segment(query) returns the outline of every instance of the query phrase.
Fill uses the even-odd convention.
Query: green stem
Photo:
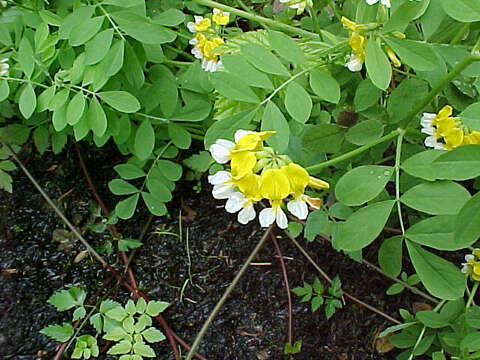
[[[401,154],[403,139],[405,132],[404,130],[399,130],[399,134],[397,140],[396,154],[395,161],[395,200],[397,205],[397,209],[402,236],[405,236],[405,229],[402,215],[400,199],[400,174]]]
[[[221,308],[237,284],[240,279],[251,263],[267,239],[272,227],[269,227],[264,234],[239,271],[220,299],[217,303],[207,319],[203,325],[189,351],[187,355],[186,360],[191,360],[202,339]]]
[[[426,326],[423,326],[423,327],[412,350],[412,352],[409,357],[408,360],[412,360],[414,357],[414,353],[416,349],[421,341],[424,335],[426,330]]]
[[[267,18],[257,15],[248,13],[248,12],[231,7],[212,0],[192,0],[201,5],[203,5],[212,8],[217,8],[247,19],[279,29],[289,33],[307,37],[312,38],[319,38],[319,35],[293,26],[282,23],[272,19]]]
[[[451,40],[450,45],[456,45],[463,37],[468,30],[470,26],[470,23],[464,23],[461,28],[460,31],[458,31],[453,39]]]
[[[477,290],[479,286],[479,282],[475,282],[470,294],[470,295],[467,301],[466,305],[466,309],[468,309],[471,305],[473,301],[473,299]]]
[[[170,45],[163,45],[163,47],[172,51],[178,54],[183,56],[185,58],[189,60],[194,61],[196,60],[195,57],[188,53],[182,50],[176,48]]]
[[[318,20],[317,14],[315,10],[313,9],[309,9],[309,11],[312,21],[314,28],[317,34],[321,35],[321,29]]]
[[[193,63],[192,62],[188,62],[180,61],[166,59],[165,58],[164,63],[173,65],[178,66],[184,67],[185,66],[189,66]]]
[[[119,28],[113,20],[110,15],[103,7],[100,3],[97,3],[97,5],[105,15],[111,24],[114,29],[118,34],[123,41],[127,41],[126,40]]]
[[[400,127],[405,129],[408,125],[421,110],[432,101],[443,88],[447,85],[467,67],[472,63],[480,60],[480,56],[477,54],[473,54],[466,57],[460,62],[427,94],[408,112],[400,122]]]
[[[318,173],[322,169],[336,164],[349,159],[364,152],[365,151],[379,144],[392,139],[398,136],[401,130],[402,129],[396,129],[390,133],[368,144],[362,146],[356,149],[325,162],[307,167],[306,169],[309,173],[313,174]]]

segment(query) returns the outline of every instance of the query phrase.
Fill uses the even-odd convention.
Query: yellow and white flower
[[[297,11],[297,15],[298,15],[302,14],[307,7],[313,7],[313,1],[311,0],[280,0],[280,2],[285,4],[291,8],[296,9]]]
[[[260,176],[255,174],[248,174],[238,181],[237,184],[240,191],[233,194],[227,201],[225,208],[227,212],[232,213],[238,212],[238,221],[242,224],[246,224],[256,217],[256,212],[254,206],[254,204],[262,199],[260,191]]]
[[[283,171],[279,169],[268,169],[263,171],[260,177],[261,178],[260,191],[263,198],[268,199],[271,207],[262,210],[259,215],[259,220],[262,227],[267,227],[276,222],[279,228],[284,229],[288,227],[288,221],[285,213],[281,207],[283,201],[290,193],[290,184],[289,180]]]
[[[3,76],[8,75],[9,68],[9,64],[7,63],[8,59],[6,58],[4,58],[0,60],[0,76]]]
[[[227,171],[219,171],[213,175],[208,176],[208,180],[210,184],[214,185],[212,192],[213,197],[216,199],[227,199],[235,193],[234,189],[235,189],[236,185],[233,180],[230,173]]]
[[[366,38],[362,35],[356,33],[352,33],[349,40],[349,44],[352,49],[352,53],[349,57],[349,61],[346,64],[346,66],[350,71],[355,72],[359,71],[362,69],[366,54],[366,49],[365,51],[366,43]]]
[[[381,4],[389,8],[391,7],[391,3],[390,0],[380,0]],[[366,0],[367,4],[369,5],[373,5],[379,2],[379,0]]]
[[[194,18],[195,22],[188,22],[187,24],[187,28],[193,33],[200,32],[204,32],[208,30],[211,26],[211,21],[209,18],[205,18],[201,16],[194,15]]]
[[[470,276],[472,280],[476,281],[480,281],[480,263],[479,259],[480,253],[480,249],[474,249],[472,253],[465,256],[465,263],[462,263],[462,267],[461,271],[468,276]]]
[[[225,12],[219,9],[215,8],[213,10],[212,20],[218,25],[227,25],[229,20],[229,12]]]

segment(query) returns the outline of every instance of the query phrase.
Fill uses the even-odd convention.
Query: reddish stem
[[[288,304],[288,343],[292,346],[292,305],[290,288],[285,264],[281,250],[275,237],[271,231],[270,237],[274,245],[281,266],[285,288],[287,296]]]

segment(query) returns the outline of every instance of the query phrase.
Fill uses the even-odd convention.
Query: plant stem
[[[362,153],[367,150],[379,144],[392,139],[399,135],[400,129],[396,129],[390,133],[368,144],[362,146],[349,152],[344,154],[325,162],[307,167],[306,169],[309,173],[313,174],[318,173],[322,169],[326,167],[331,166],[351,158]]]
[[[480,60],[480,55],[476,54],[473,54],[466,57],[455,66],[436,86],[431,89],[431,91],[422,98],[404,117],[400,122],[400,127],[405,129],[408,125],[420,111],[434,99],[437,94],[457,76],[467,67],[474,62]]]
[[[315,10],[311,8],[309,11],[312,21],[314,28],[317,34],[321,35],[321,29],[319,24],[317,15],[316,10]]]
[[[293,319],[292,314],[292,306],[291,293],[287,273],[285,264],[281,250],[277,241],[273,233],[270,231],[270,237],[274,245],[277,254],[279,259],[285,284],[285,289],[287,294],[288,308],[288,337],[287,337],[289,345],[293,345],[292,326]]]
[[[400,172],[401,154],[403,139],[405,132],[404,130],[399,130],[399,134],[397,139],[397,143],[395,161],[395,200],[397,205],[397,209],[402,236],[403,238],[405,235],[405,229],[402,215],[400,199]]]
[[[463,37],[468,30],[470,26],[470,23],[464,23],[461,28],[456,34],[454,38],[451,40],[450,45],[456,45]]]
[[[473,299],[477,290],[479,286],[479,282],[475,282],[470,294],[470,295],[467,301],[466,305],[466,309],[468,309],[471,305],[473,301]]]
[[[221,10],[229,12],[236,15],[247,19],[279,29],[292,34],[303,36],[311,38],[319,38],[319,35],[293,26],[282,23],[278,21],[260,16],[255,14],[251,14],[245,11],[237,9],[233,7],[228,6],[215,1],[209,0],[192,0],[201,5],[203,5],[212,8],[217,8]]]
[[[262,247],[266,240],[273,226],[270,226],[266,231],[239,271],[220,299],[217,303],[207,319],[200,330],[190,350],[187,355],[186,360],[191,360],[193,356],[201,341],[206,333],[212,322],[227,299],[254,258]]]

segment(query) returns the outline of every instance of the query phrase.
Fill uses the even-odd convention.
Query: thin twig
[[[237,274],[230,285],[229,285],[220,299],[217,303],[207,319],[200,330],[188,354],[187,355],[186,360],[191,360],[196,350],[207,331],[214,319],[225,302],[254,258],[262,247],[268,236],[273,226],[270,226],[266,231]]]
[[[401,322],[387,314],[376,308],[362,301],[350,294],[346,292],[342,289],[344,296],[364,307],[371,311],[376,313],[381,316],[396,324],[401,324]],[[292,241],[307,259],[324,278],[330,283],[332,282],[331,278],[320,268],[318,264],[314,261],[297,241],[286,230],[285,233]]]
[[[274,245],[276,252],[278,256],[282,271],[284,281],[288,304],[288,342],[291,346],[293,339],[292,330],[292,304],[290,288],[287,273],[285,264],[281,250],[277,241],[273,233],[270,231],[270,237]]]

